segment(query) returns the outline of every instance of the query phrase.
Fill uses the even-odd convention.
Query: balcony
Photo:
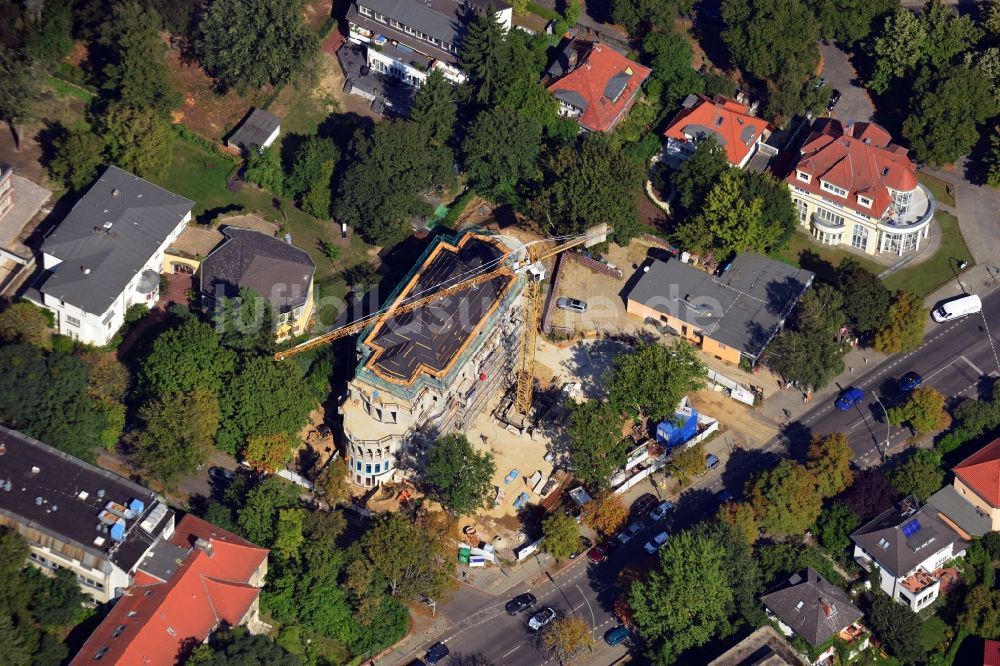
[[[815,229],[829,233],[843,233],[845,226],[843,223],[839,224],[832,222],[821,217],[815,212],[811,216],[811,220]]]
[[[930,223],[936,211],[936,200],[928,189],[923,184],[919,184],[913,192],[911,202],[904,214],[887,213],[879,222],[878,227],[880,231],[892,233],[913,232],[922,230]]]
[[[901,581],[901,585],[908,591],[914,595],[917,595],[924,590],[940,582],[939,580],[930,574],[918,569],[917,571]]]

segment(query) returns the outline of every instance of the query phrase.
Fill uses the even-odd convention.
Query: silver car
[[[586,312],[587,308],[587,303],[577,299],[565,297],[561,297],[557,299],[556,304],[559,309],[568,310],[579,312]]]
[[[538,631],[553,621],[556,617],[556,611],[549,607],[545,607],[529,619],[528,627],[533,631]]]

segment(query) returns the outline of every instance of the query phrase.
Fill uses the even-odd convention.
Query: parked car
[[[588,549],[593,545],[590,539],[584,536],[580,536],[580,544],[579,548],[572,553],[568,558],[572,560],[577,558],[580,554]]]
[[[534,605],[537,601],[536,597],[529,593],[524,593],[514,597],[505,605],[505,609],[508,614],[513,616]]]
[[[898,387],[901,392],[908,392],[913,390],[922,384],[923,378],[916,372],[911,371],[904,374],[898,381]]]
[[[428,649],[423,660],[428,664],[436,664],[449,655],[449,649],[443,642],[437,642]]]
[[[774,452],[768,452],[762,457],[760,466],[765,469],[772,469],[780,464],[782,460],[781,456]]]
[[[652,555],[656,553],[658,549],[664,546],[668,539],[668,535],[665,531],[658,534],[644,544],[644,548],[648,554]]]
[[[619,624],[618,626],[608,630],[604,635],[604,639],[609,646],[615,646],[623,642],[630,636],[630,632],[628,628]]]
[[[588,306],[586,302],[578,299],[565,297],[559,297],[556,302],[557,307],[560,309],[581,312],[586,312]]]
[[[234,471],[226,468],[214,466],[209,469],[209,476],[218,483],[227,484],[235,479],[236,475]]]
[[[551,622],[556,618],[556,611],[550,607],[546,607],[531,617],[528,623],[529,628],[533,631],[538,631]]]
[[[669,501],[663,501],[650,512],[649,516],[652,521],[658,522],[664,519],[669,512],[673,509],[673,504]]]
[[[726,489],[717,492],[715,495],[716,500],[719,505],[725,504],[734,500],[734,496],[732,492]]]
[[[608,547],[611,542],[604,542],[592,548],[588,552],[587,556],[590,561],[596,564],[606,561],[610,550]]]
[[[827,111],[832,112],[840,100],[842,96],[840,90],[834,89],[831,96],[830,100],[827,105]]]
[[[617,537],[620,544],[625,545],[645,529],[645,524],[640,520],[631,524],[622,532]]]
[[[706,469],[709,470],[715,469],[721,463],[720,459],[715,455],[710,453],[706,455],[705,464]]]
[[[847,411],[862,401],[865,396],[864,390],[856,387],[851,387],[844,391],[835,401],[836,408],[841,411]]]
[[[630,509],[630,516],[633,518],[640,518],[644,516],[657,505],[658,501],[656,497],[650,493],[645,493],[636,500],[633,503]]]

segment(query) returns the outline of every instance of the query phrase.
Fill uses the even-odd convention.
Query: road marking
[[[502,658],[505,658],[512,654],[521,647],[520,646],[519,644],[512,649],[508,652],[506,654],[502,655]]]
[[[980,377],[986,374],[979,368],[969,360],[966,356],[963,355],[959,357],[966,362]]]

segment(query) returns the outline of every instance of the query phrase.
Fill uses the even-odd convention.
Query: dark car
[[[842,96],[839,90],[833,89],[831,97],[826,107],[828,112],[832,112],[840,100]]]
[[[449,649],[443,642],[438,642],[431,646],[427,651],[423,660],[428,664],[435,664],[439,662],[449,655]]]
[[[782,459],[780,455],[774,452],[768,452],[761,458],[760,467],[767,469],[772,469],[781,463]]]
[[[652,493],[645,493],[636,500],[632,505],[630,511],[630,516],[633,518],[640,518],[646,515],[651,510],[659,504],[658,500]]]
[[[588,552],[587,556],[590,561],[596,563],[600,563],[606,561],[610,553],[614,551],[618,544],[613,540],[605,541],[592,548]]]
[[[581,536],[579,541],[580,545],[574,552],[569,555],[569,559],[573,560],[577,558],[580,554],[588,549],[593,545],[591,541],[588,537]]]
[[[609,646],[615,646],[621,643],[629,637],[630,633],[629,629],[621,625],[620,625],[608,630],[604,635],[604,639]]]
[[[217,482],[227,484],[235,479],[236,475],[234,471],[230,469],[214,466],[209,469],[209,476]]]
[[[537,601],[536,597],[529,593],[523,593],[513,598],[505,605],[505,609],[508,614],[513,616],[534,605]]]
[[[923,378],[916,372],[911,371],[904,374],[898,381],[898,387],[901,392],[908,392],[913,390],[922,384]]]
[[[836,408],[841,411],[847,411],[852,407],[861,402],[865,396],[864,390],[856,387],[851,387],[844,391],[835,401]]]

